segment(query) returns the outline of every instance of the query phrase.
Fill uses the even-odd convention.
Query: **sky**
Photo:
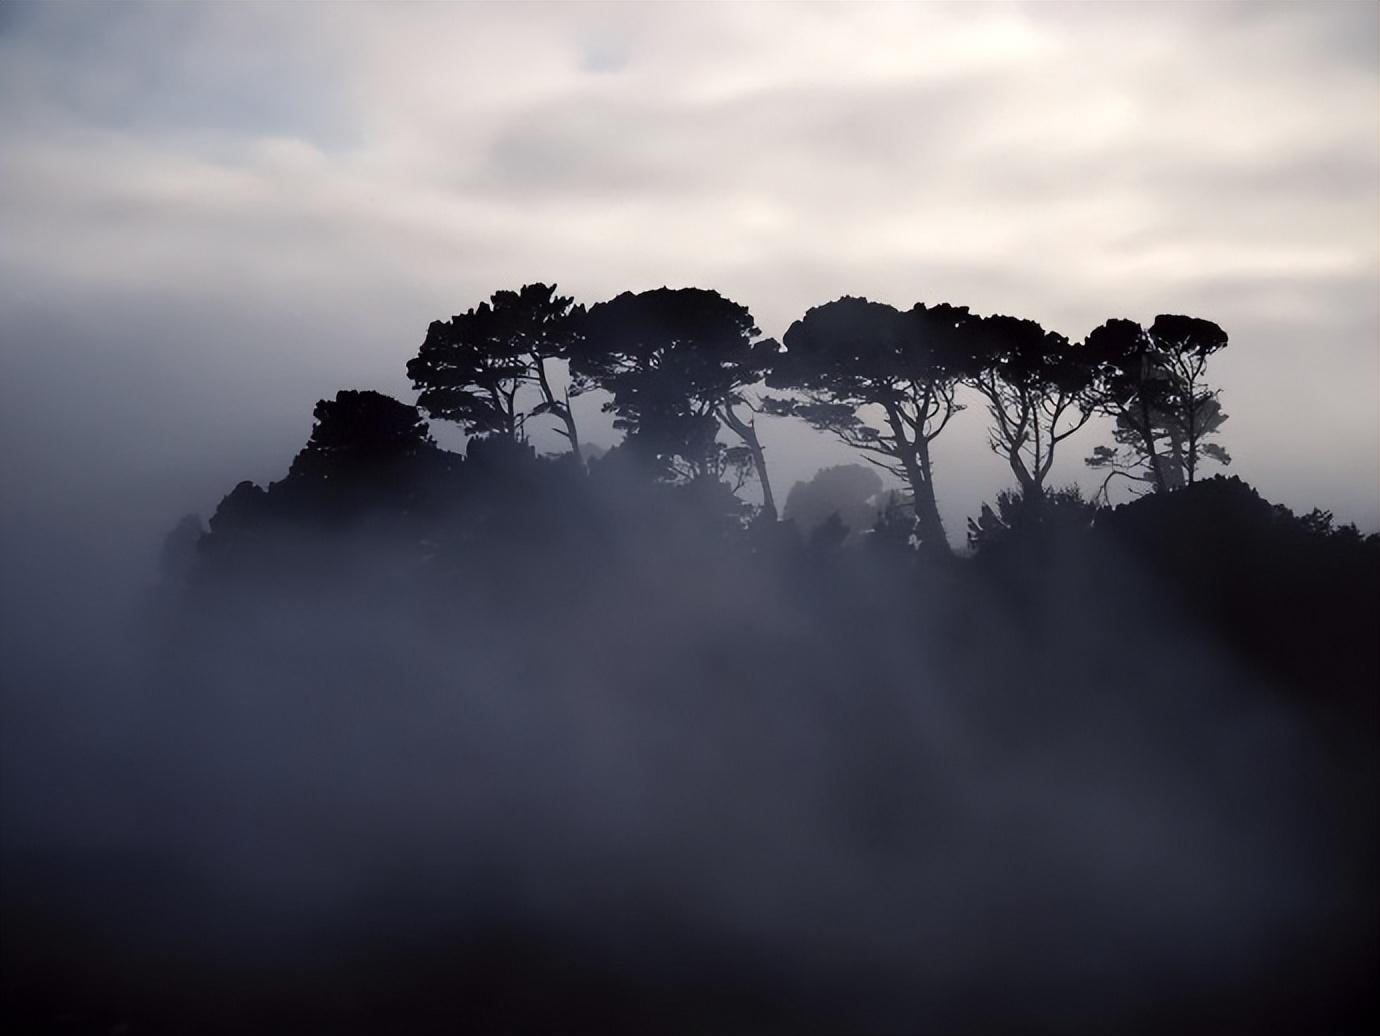
[[[2,531],[93,551],[90,517],[142,559],[184,511],[208,513],[239,479],[279,479],[309,432],[314,401],[341,388],[374,388],[412,400],[403,369],[428,327],[502,289],[541,279],[584,302],[663,285],[711,287],[750,307],[764,333],[779,337],[808,307],[851,293],[897,304],[946,302],[1031,318],[1075,338],[1109,318],[1186,312],[1221,323],[1232,342],[1210,367],[1229,417],[1222,437],[1239,473],[1271,500],[1380,528],[1380,7],[1371,3],[1036,5],[713,4],[169,5],[0,5],[0,434],[4,434]],[[987,449],[982,411],[974,404],[938,440],[935,483],[950,534],[1012,479]],[[789,421],[762,427],[778,496],[820,466],[855,459],[843,448]],[[1090,427],[1068,443],[1051,477],[1094,489],[1099,479],[1081,464],[1106,431]],[[615,441],[590,405],[578,415],[589,439]]]

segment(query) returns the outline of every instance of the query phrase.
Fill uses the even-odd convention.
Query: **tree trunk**
[[[1187,417],[1187,424],[1188,448],[1186,460],[1188,484],[1194,484],[1195,478],[1197,457],[1198,417],[1199,408],[1193,394],[1193,387],[1191,383],[1188,392],[1188,402],[1186,407]]]
[[[886,409],[896,446],[896,454],[901,463],[912,491],[912,503],[919,530],[922,550],[933,557],[950,557],[951,553],[933,491],[927,442],[919,432],[913,442],[906,434],[904,422],[899,412],[887,405]]]
[[[771,522],[776,522],[778,517],[777,511],[765,461],[764,452],[755,431],[755,421],[745,423],[732,411],[731,406],[725,405],[722,409],[721,415],[724,421],[743,441],[750,451],[763,495],[763,511]]]
[[[1139,399],[1142,422],[1138,429],[1146,449],[1150,467],[1154,480],[1156,491],[1162,493],[1168,491],[1168,486],[1156,448],[1153,426],[1150,419],[1148,405],[1145,401],[1143,395],[1138,394]]]
[[[1033,469],[1026,464],[1017,450],[1007,454],[1009,466],[1021,491],[1022,503],[1037,511],[1043,508],[1045,500],[1045,492],[1043,486],[1042,470],[1037,461]]]
[[[914,467],[914,472],[911,476],[915,512],[920,527],[921,549],[930,556],[949,558],[952,552],[946,535],[934,492],[927,449],[923,444],[914,452],[918,455],[907,469],[909,475]]]
[[[1032,512],[1037,514],[1045,509],[1046,497],[1042,479],[1032,474],[1023,466],[1013,462],[1011,466],[1021,491],[1022,499],[1022,504]]]
[[[564,403],[556,400],[545,372],[544,357],[538,354],[532,354],[532,362],[537,372],[539,385],[545,402],[549,411],[557,414],[565,424],[566,435],[576,462],[583,465],[583,461],[577,429],[569,403],[569,393],[567,388]]]
[[[566,427],[566,433],[575,461],[583,467],[583,458],[577,429],[569,403],[569,396],[567,392],[565,401],[561,406],[560,415]]]

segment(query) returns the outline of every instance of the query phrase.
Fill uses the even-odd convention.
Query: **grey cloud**
[[[221,132],[242,135],[308,133],[319,139],[340,139],[345,128],[331,97],[341,89],[340,72],[319,53],[283,45],[260,14],[250,9],[241,14],[187,5],[63,5],[17,19],[9,32],[0,36],[0,81],[5,87],[0,107],[6,119],[43,128],[60,119],[132,134]]]
[[[1219,20],[1227,27],[1287,38],[1297,48],[1297,52],[1352,66],[1364,74],[1373,73],[1380,58],[1380,10],[1374,4],[1332,0],[1316,3],[1293,3],[1286,0],[1271,0],[1263,3],[1239,3],[1204,5],[1207,17]]]
[[[476,173],[455,183],[457,189],[584,198],[633,193],[654,198],[683,194],[705,195],[731,190],[788,190],[804,185],[813,194],[860,190],[860,179],[900,180],[908,175],[921,175],[938,164],[927,160],[960,147],[984,109],[999,93],[991,85],[917,82],[845,89],[797,87],[762,90],[727,101],[696,102],[672,98],[659,100],[593,93],[556,98],[517,115],[488,142]]]

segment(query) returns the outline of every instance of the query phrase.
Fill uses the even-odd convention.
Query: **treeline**
[[[1227,345],[1227,333],[1207,319],[1162,315],[1146,328],[1127,320],[1109,320],[1080,343],[1018,317],[973,315],[967,307],[917,304],[908,310],[849,296],[811,309],[777,341],[763,337],[748,309],[712,291],[694,288],[629,292],[585,308],[543,283],[495,293],[488,302],[432,326],[407,369],[423,410],[433,418],[456,422],[467,434],[524,441],[529,420],[550,414],[577,460],[583,459],[574,399],[595,388],[607,395],[603,408],[626,435],[620,448],[656,478],[680,482],[756,478],[766,519],[777,519],[775,495],[754,418],[760,414],[795,417],[836,437],[905,484],[914,513],[916,541],[931,553],[949,550],[936,497],[931,448],[962,404],[955,397],[960,385],[974,389],[987,405],[989,446],[1008,463],[1026,506],[1040,510],[1059,447],[1098,413],[1114,418],[1114,444],[1096,447],[1086,462],[1108,472],[1102,487],[1119,477],[1161,492],[1195,481],[1206,461],[1231,462],[1214,438],[1227,418],[1205,373],[1210,357]],[[555,368],[565,366],[566,388],[556,392]]]
[[[270,564],[286,572],[332,550],[330,531],[374,529],[405,555],[473,566],[510,544],[515,558],[640,542],[659,529],[646,551],[666,550],[676,528],[742,559],[859,546],[890,565],[947,564],[953,559],[937,503],[931,446],[960,408],[959,387],[972,388],[987,405],[989,447],[1007,461],[1016,483],[968,521],[967,539],[980,567],[1027,565],[1061,537],[1086,545],[1094,527],[1160,572],[1194,611],[1214,597],[1218,624],[1240,643],[1271,629],[1299,644],[1288,624],[1308,625],[1320,610],[1300,611],[1308,597],[1337,602],[1352,645],[1376,610],[1373,576],[1380,543],[1318,509],[1303,517],[1263,501],[1243,483],[1218,481],[1174,503],[1200,480],[1204,463],[1231,461],[1215,439],[1226,417],[1205,370],[1228,337],[1214,322],[1162,314],[1148,326],[1110,319],[1078,343],[1024,318],[973,315],[966,307],[918,304],[908,310],[849,296],[811,309],[777,341],[763,337],[748,309],[712,291],[690,288],[627,293],[586,308],[543,283],[495,293],[488,301],[431,327],[406,369],[420,397],[415,407],[373,391],[344,391],[315,407],[316,424],[285,478],[265,489],[243,482],[221,502],[203,538],[199,521],[185,522],[170,539],[164,562],[176,574]],[[828,469],[792,490],[782,522],[756,422],[761,415],[795,418],[830,433],[900,481],[904,491],[888,491],[866,468]],[[1086,462],[1108,474],[1092,501],[1048,481],[1061,445],[1099,414],[1113,417],[1113,444],[1095,446]],[[597,389],[624,440],[605,452],[581,439],[579,400]],[[532,421],[549,418],[571,447],[565,455],[540,458],[527,437]],[[433,440],[426,417],[457,423],[469,437],[465,456],[443,450]],[[1137,484],[1144,499],[1116,510],[1107,507],[1106,484],[1116,477]],[[736,495],[750,478],[760,483],[762,505],[753,507]]]

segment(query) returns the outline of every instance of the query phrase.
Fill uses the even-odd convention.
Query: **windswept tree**
[[[970,323],[974,369],[968,383],[984,397],[991,420],[988,431],[991,450],[1006,460],[1018,483],[1023,503],[1037,511],[1043,508],[1046,481],[1053,466],[1058,445],[1083,427],[1094,414],[1086,396],[1094,378],[1094,367],[1087,359],[1087,350],[1029,320],[997,315]]]
[[[949,549],[935,497],[930,446],[962,405],[954,398],[959,379],[970,370],[968,328],[973,319],[965,307],[918,305],[906,312],[864,298],[846,297],[809,310],[783,336],[784,352],[777,356],[766,383],[772,388],[791,390],[800,398],[768,400],[769,412],[795,415],[863,453],[869,461],[904,480],[911,491],[919,536],[925,550],[946,555]]]
[[[662,467],[688,480],[720,476],[744,450],[761,486],[764,512],[775,521],[776,509],[764,456],[753,418],[745,418],[737,411],[748,404],[742,392],[762,379],[779,347],[774,340],[763,338],[748,309],[711,290],[662,288],[638,293],[627,292],[591,307],[578,322],[579,338],[571,353],[571,372],[581,390],[597,386],[612,397],[603,409],[615,415],[614,427],[626,432],[629,446]],[[720,425],[732,431],[743,443],[736,452],[717,442]]]
[[[523,286],[519,291],[498,291],[486,302],[445,322],[433,321],[417,356],[407,363],[407,372],[415,389],[420,390],[419,403],[433,418],[454,421],[472,436],[497,435],[516,440],[524,439],[527,419],[549,412],[562,423],[557,431],[566,438],[576,459],[581,459],[579,439],[568,392],[559,397],[553,390],[548,362],[567,359],[573,338],[573,318],[579,311],[570,298],[557,295],[555,287],[538,283]]]
[[[1113,446],[1098,446],[1086,461],[1091,467],[1110,469],[1102,490],[1118,475],[1149,485],[1155,492],[1165,492],[1196,480],[1200,463],[1206,458],[1227,465],[1231,458],[1222,446],[1204,440],[1218,433],[1227,416],[1220,407],[1220,391],[1206,384],[1206,368],[1209,358],[1228,344],[1228,336],[1216,323],[1188,316],[1159,315],[1148,329],[1125,319],[1110,320],[1089,334],[1085,347],[1098,372],[1089,398],[1093,406],[1114,418]]]

